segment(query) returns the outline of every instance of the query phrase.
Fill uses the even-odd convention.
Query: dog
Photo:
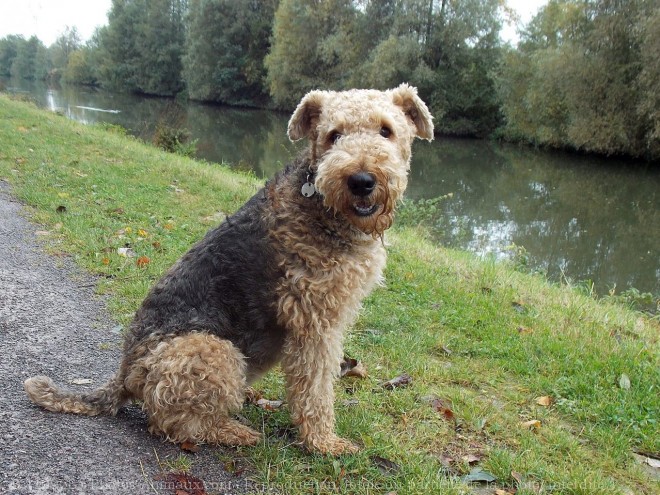
[[[381,281],[386,259],[383,234],[393,223],[395,206],[406,189],[413,139],[433,140],[432,116],[414,87],[404,84],[390,90],[311,91],[300,101],[288,124],[288,137],[293,141],[308,138],[310,146],[272,179],[245,204],[188,251],[149,292],[127,330],[122,360],[118,372],[102,387],[83,395],[60,388],[50,378],[36,375],[23,383],[30,400],[48,410],[89,415],[114,414],[130,400],[139,400],[148,417],[149,431],[176,443],[189,442],[234,445],[255,445],[262,435],[231,416],[241,409],[248,386],[279,362],[286,377],[287,399],[292,421],[298,428],[301,443],[310,451],[334,455],[355,452],[357,445],[336,435],[333,383],[339,372],[344,332],[356,318],[363,300]]]

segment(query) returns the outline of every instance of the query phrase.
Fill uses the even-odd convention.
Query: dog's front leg
[[[358,451],[358,447],[348,440],[338,437],[335,433],[334,396],[333,383],[339,372],[342,349],[341,340],[341,331],[334,330],[322,331],[300,332],[289,336],[285,345],[282,364],[286,377],[288,401],[293,422],[298,426],[301,439],[306,448],[313,451],[335,455]]]

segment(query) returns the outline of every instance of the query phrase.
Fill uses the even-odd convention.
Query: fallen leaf
[[[534,431],[538,430],[541,426],[541,421],[539,420],[530,420],[522,423],[520,424],[524,427]]]
[[[147,236],[148,238],[148,232],[146,230],[142,229],[138,229],[137,233],[138,235],[138,236],[146,238]]]
[[[452,406],[451,401],[438,398],[432,401],[431,404],[434,410],[441,414],[447,421],[455,421],[455,415],[451,407]]]
[[[136,265],[141,268],[146,267],[150,262],[150,258],[149,258],[146,256],[140,256],[136,261]]]
[[[93,383],[94,382],[90,379],[86,379],[78,378],[70,381],[71,384],[78,385],[85,385]]]
[[[553,402],[553,398],[549,396],[540,396],[542,397],[537,397],[535,400],[536,404],[546,407],[550,406]]]
[[[192,442],[186,441],[181,444],[180,447],[183,450],[194,453],[198,452],[201,448],[196,444]]]
[[[523,326],[518,326],[517,329],[518,333],[521,334],[529,334],[533,333],[533,330],[531,328]]]
[[[102,264],[105,265],[109,265],[110,263],[110,259],[106,257],[104,257],[101,261]]]
[[[393,390],[396,388],[400,388],[408,386],[412,383],[412,378],[408,373],[403,373],[403,374],[381,384],[381,386],[387,390]]]
[[[514,310],[520,313],[522,313],[525,311],[525,307],[524,303],[517,301],[513,301],[511,304]]]
[[[170,473],[163,475],[157,475],[155,479],[164,481],[168,486],[168,488],[173,489],[175,495],[208,495],[208,493],[205,489],[204,482],[198,478],[182,473]]]
[[[345,356],[341,362],[340,373],[340,377],[349,377],[351,376],[361,378],[366,378],[367,374],[366,370],[363,364],[355,359]]]
[[[157,250],[161,248],[161,243],[159,241],[155,241],[152,243],[152,247]]]
[[[118,248],[117,251],[118,255],[124,257],[134,257],[137,255],[136,254],[131,248],[127,247],[122,247],[124,248]]]
[[[382,474],[389,475],[397,472],[401,469],[399,465],[388,459],[384,458],[380,456],[371,456],[370,459],[376,466]]]
[[[639,463],[645,464],[655,469],[660,469],[660,459],[652,457],[644,453],[634,454],[634,456]]]
[[[273,411],[278,409],[282,407],[284,401],[276,400],[271,400],[260,398],[254,403],[259,407],[265,410],[269,411]]]
[[[618,383],[620,388],[625,390],[629,390],[631,387],[631,383],[630,379],[627,374],[624,373],[620,375]]]
[[[462,477],[461,480],[467,483],[472,482],[481,482],[488,483],[496,481],[497,479],[495,476],[479,467],[477,467],[472,469],[468,475]]]
[[[494,493],[494,495],[513,495],[517,492],[513,491],[504,489],[496,489]]]
[[[173,230],[174,228],[174,224],[169,222],[163,225],[163,227],[164,229],[169,230]]]
[[[524,481],[523,475],[520,473],[515,471],[511,471],[511,475],[512,477],[517,483],[522,484]]]
[[[480,461],[481,457],[474,454],[470,454],[463,456],[461,459],[465,462],[470,465],[474,464]]]
[[[49,231],[41,230],[37,230],[39,231],[35,231],[35,235],[40,236],[47,236],[51,234],[51,232]]]

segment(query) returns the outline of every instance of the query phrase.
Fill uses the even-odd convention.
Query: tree
[[[10,35],[0,40],[0,75],[5,76],[11,76],[11,68],[18,51],[18,45],[26,40],[17,35]]]
[[[99,44],[101,64],[99,71],[102,84],[113,89],[161,95],[173,95],[182,89],[181,68],[181,58],[185,33],[183,21],[187,7],[187,0],[114,0],[108,16],[108,25],[99,32]]]
[[[358,13],[353,2],[346,0],[282,0],[276,12],[273,27],[273,40],[270,51],[265,60],[270,93],[276,105],[282,108],[292,108],[307,91],[315,88],[342,89],[348,85],[352,72],[359,65],[361,47],[354,42],[356,22]]]
[[[66,67],[69,61],[69,58],[72,53],[80,49],[82,45],[82,41],[76,27],[70,28],[72,27],[67,26],[64,31],[49,48],[51,55],[51,60],[54,67],[58,69],[62,69]]]
[[[536,144],[570,148],[604,154],[626,154],[636,156],[658,156],[657,141],[653,136],[657,113],[657,59],[651,55],[658,40],[653,28],[658,7],[644,0],[550,0],[525,30],[518,54],[506,57],[500,71],[499,92],[506,121],[503,135],[516,139],[524,139]]]
[[[185,54],[183,58],[184,78],[189,96],[193,99],[244,105],[265,104],[268,100],[268,93],[264,85],[266,73],[263,60],[268,51],[272,20],[277,4],[277,0],[192,0],[187,20],[188,32],[185,45]]]
[[[11,64],[10,73],[12,77],[32,80],[45,78],[50,68],[50,64],[47,49],[43,44],[35,35],[26,40],[20,36],[16,40],[16,55],[13,59]]]

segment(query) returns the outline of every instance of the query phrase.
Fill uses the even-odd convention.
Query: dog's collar
[[[315,195],[317,191],[314,184],[315,172],[308,168],[304,182],[301,188],[301,193],[304,197],[309,198]]]

